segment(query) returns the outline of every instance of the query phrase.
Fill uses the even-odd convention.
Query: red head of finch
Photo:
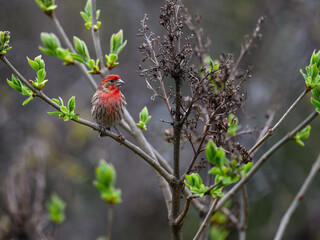
[[[126,103],[124,95],[120,91],[120,86],[124,84],[118,75],[110,75],[101,81],[101,82],[95,93],[92,98],[91,114],[94,121],[101,127],[103,127],[109,130],[120,122],[122,118],[123,114],[123,109]]]

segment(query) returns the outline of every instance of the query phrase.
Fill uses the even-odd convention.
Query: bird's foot
[[[99,128],[99,136],[102,137],[108,136],[104,133],[104,132],[108,129],[100,125]]]

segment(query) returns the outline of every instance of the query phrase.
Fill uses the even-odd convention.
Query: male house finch
[[[110,75],[101,81],[101,82],[95,93],[92,98],[91,103],[92,104],[91,109],[91,114],[93,119],[101,128],[105,128],[109,130],[112,126],[116,129],[119,134],[119,139],[123,141],[123,136],[115,126],[117,124],[120,122],[123,116],[123,109],[126,103],[124,95],[120,91],[120,86],[124,84],[118,75]]]

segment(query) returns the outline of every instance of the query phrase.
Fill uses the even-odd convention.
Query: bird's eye
[[[108,81],[111,83],[114,83],[114,79],[112,79]]]

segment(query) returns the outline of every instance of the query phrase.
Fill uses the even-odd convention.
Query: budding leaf
[[[52,196],[51,194],[50,201],[46,204],[46,208],[48,212],[49,218],[51,221],[57,224],[62,223],[65,219],[65,211],[66,205],[64,201],[55,194],[53,194]]]
[[[297,133],[295,134],[294,138],[295,142],[302,146],[306,145],[303,143],[302,139],[307,139],[309,137],[311,129],[311,126],[309,125],[307,126],[303,129]]]
[[[69,112],[73,112],[75,108],[75,97],[74,96],[70,98],[68,102],[68,108]]]
[[[28,62],[31,67],[36,71],[38,71],[40,68],[39,64],[36,62],[32,60],[27,57]]]

